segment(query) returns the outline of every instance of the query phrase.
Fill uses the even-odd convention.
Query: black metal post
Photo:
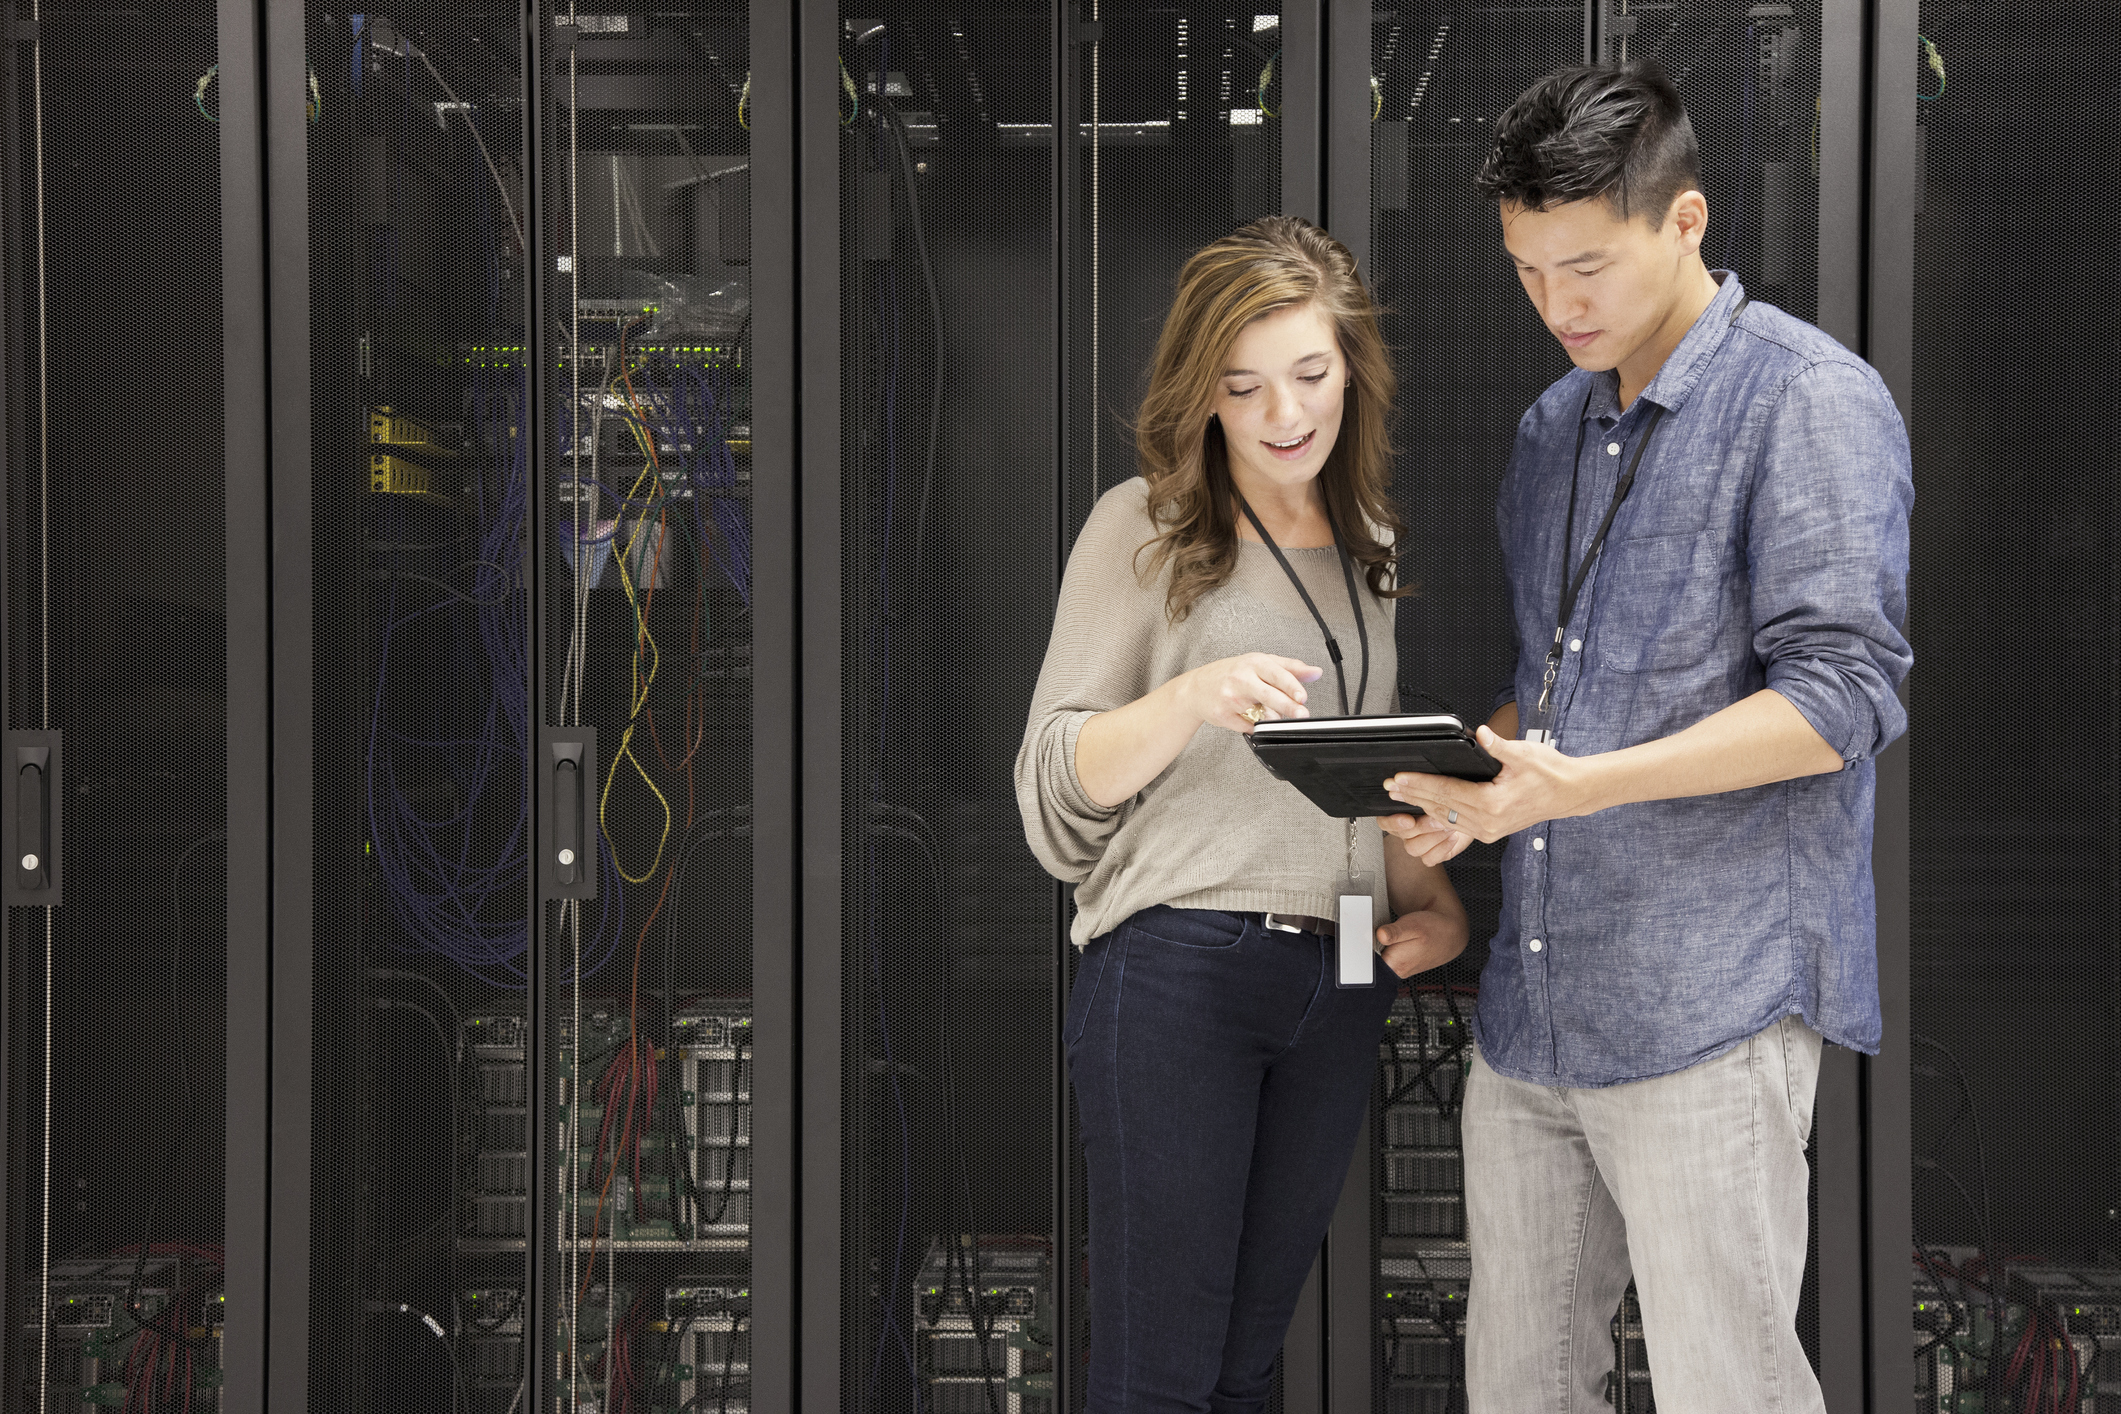
[[[1325,220],[1324,173],[1325,146],[1326,0],[1287,0],[1281,7],[1281,53],[1280,58],[1282,162],[1282,211],[1317,222]]]
[[[1075,235],[1082,207],[1082,78],[1088,57],[1102,36],[1081,24],[1078,0],[1055,0],[1052,8],[1053,164],[1051,185],[1052,299],[1054,303],[1056,428],[1048,583],[1057,599],[1069,541],[1069,482],[1081,450],[1076,439]],[[1051,1198],[1054,1247],[1052,1268],[1054,1411],[1071,1414],[1081,1406],[1084,1392],[1078,1388],[1082,1357],[1078,1279],[1084,1237],[1076,1223],[1081,1201],[1078,1136],[1062,1037],[1076,954],[1070,939],[1066,889],[1056,882],[1051,889],[1053,946],[1051,1130]],[[1086,436],[1094,440],[1098,434],[1097,389],[1090,388]]]
[[[798,1224],[802,1091],[799,1071],[803,986],[798,878],[800,797],[806,777],[797,726],[800,705],[798,476],[803,454],[797,250],[803,205],[790,175],[797,165],[797,16],[784,0],[752,0],[751,126],[752,198],[754,307],[769,314],[752,325],[754,577],[753,607],[753,993],[752,1408],[766,1413],[799,1409],[801,1323]]]
[[[796,317],[801,397],[795,533],[799,547],[796,610],[801,622],[799,719],[803,764],[798,796],[801,875],[797,950],[802,976],[798,1225],[799,1409],[841,1408],[842,1252],[841,1220],[843,1076],[843,960],[842,609],[839,46],[837,5],[823,0],[797,0],[792,103],[799,301]]]
[[[273,1316],[273,1263],[282,1255],[270,1248],[274,1107],[273,774],[271,389],[266,141],[261,90],[264,11],[254,0],[223,0],[218,7],[223,288],[226,573],[227,931],[227,1103],[224,1239],[223,1407],[235,1414],[258,1414],[267,1408],[273,1360],[301,1355],[307,1339],[285,1348]],[[287,1200],[298,1213],[307,1202],[306,1185]]]
[[[263,342],[248,346],[266,373],[248,385],[232,382],[227,393],[232,406],[247,395],[262,400],[269,423],[268,458],[272,557],[269,641],[272,667],[270,865],[271,910],[269,1210],[265,1307],[266,1364],[263,1409],[296,1412],[307,1408],[310,1370],[312,1059],[314,820],[315,787],[310,745],[314,741],[311,349],[306,15],[295,0],[263,0],[262,94],[263,150]],[[235,1038],[235,956],[231,937],[231,1045]],[[244,1123],[231,1095],[231,1146]],[[241,854],[233,814],[230,831],[231,869]],[[231,811],[237,804],[233,774],[240,758],[231,752]],[[238,1237],[231,1212],[231,1256]],[[230,646],[240,642],[231,618]]]
[[[1912,1329],[1912,1081],[1910,1067],[1910,818],[1909,745],[1904,738],[1878,758],[1873,865],[1878,894],[1878,962],[1884,1026],[1881,1054],[1863,1062],[1868,1409],[1874,1413],[1907,1407]],[[1914,217],[1920,195],[1916,119],[1917,0],[1871,0],[1868,213],[1862,354],[1882,375],[1904,416],[1911,420],[1914,320]]]
[[[1813,1114],[1813,1159],[1817,1176],[1817,1250],[1820,1333],[1819,1374],[1828,1409],[1854,1411],[1864,1408],[1864,1131],[1860,1059],[1855,1052],[1830,1047],[1824,1052]],[[1819,220],[1819,325],[1852,350],[1862,344],[1864,189],[1864,13],[1861,0],[1828,0],[1822,10],[1818,180]],[[1886,861],[1873,859],[1879,893],[1907,890],[1905,872],[1896,881],[1879,867]]]
[[[524,566],[527,615],[530,720],[536,725],[533,739],[542,742],[547,721],[547,610],[543,589],[544,506],[550,486],[551,425],[544,413],[548,398],[545,341],[551,327],[556,253],[549,237],[546,169],[550,32],[541,0],[523,0],[519,18],[524,192],[523,234],[528,310],[524,348],[526,384],[522,434],[527,440],[528,474]],[[526,880],[526,1025],[524,1031],[525,1098],[528,1111],[529,1180],[526,1206],[522,1355],[532,1409],[554,1409],[553,1360],[548,1354],[554,1310],[568,1295],[559,1274],[565,1267],[548,1248],[560,1235],[559,1215],[572,1195],[553,1193],[553,1127],[550,1117],[551,1077],[547,1070],[553,1010],[552,985],[567,969],[544,966],[545,948],[556,943],[540,886],[543,869],[532,868]],[[532,754],[524,784],[532,819],[542,819],[548,774]]]

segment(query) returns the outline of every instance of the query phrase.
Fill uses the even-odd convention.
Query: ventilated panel
[[[1501,246],[1495,205],[1479,197],[1472,181],[1490,150],[1496,121],[1518,94],[1547,72],[1595,53],[1611,59],[1655,57],[1676,82],[1702,145],[1705,194],[1711,208],[1704,256],[1712,268],[1733,268],[1754,297],[1812,319],[1817,311],[1819,5],[1740,5],[1587,8],[1508,4],[1468,9],[1421,4],[1378,10],[1373,24],[1372,275],[1402,383],[1397,491],[1409,527],[1401,573],[1421,591],[1400,604],[1401,693],[1404,700],[1439,702],[1471,722],[1485,720],[1515,664],[1515,633],[1497,536],[1495,498],[1521,413],[1571,365],[1533,310]],[[1461,1324],[1467,1261],[1455,1129],[1422,1130],[1404,1098],[1380,1115],[1375,1208],[1380,1283],[1377,1408],[1391,1414],[1455,1414],[1465,1406]],[[1500,910],[1500,847],[1476,844],[1450,866],[1460,896],[1468,904],[1473,944],[1430,985],[1473,984],[1485,962]],[[1616,1316],[1616,1375],[1609,1396],[1619,1408],[1652,1408],[1639,1326],[1628,1311]],[[1394,1028],[1400,1053],[1418,1030],[1450,1021],[1445,991],[1403,997]],[[1381,1084],[1387,1099],[1447,1048],[1396,1055],[1388,1042]],[[1816,1301],[1809,1281],[1798,1325],[1808,1350],[1817,1351]],[[1421,1091],[1432,1111],[1448,1101]]]
[[[1914,217],[1914,362],[1909,414],[1916,489],[1909,635],[1919,657],[1911,680],[1913,1149],[1915,1409],[2121,1410],[2121,1182],[2117,1182],[2117,999],[2121,999],[2121,622],[2111,405],[2121,389],[2104,320],[2082,318],[2074,292],[2100,278],[2094,252],[2044,235],[2059,221],[2106,219],[2116,170],[2104,100],[2094,81],[2115,55],[2103,7],[2077,3],[2011,16],[1965,5],[1923,3],[1914,48],[1920,201]]]
[[[694,3],[627,12],[548,3],[534,7],[547,69],[537,77],[544,286],[541,501],[541,719],[555,738],[595,733],[583,875],[595,897],[543,903],[542,1053],[534,1084],[548,1150],[532,1181],[544,1194],[541,1411],[685,1410],[740,1414],[751,1408],[751,1276],[753,1217],[752,792],[752,535],[750,51],[745,7]],[[569,797],[544,751],[535,764],[558,811]]]
[[[1038,1414],[1051,1408],[1053,994],[1058,895],[1025,846],[1010,775],[1051,609],[1057,520],[1051,21],[1039,9],[901,4],[842,11],[841,244],[844,923],[841,1407]]]
[[[33,870],[64,897],[59,907],[11,907],[5,918],[7,1068],[4,1403],[8,1409],[219,1409],[226,1118],[226,563],[217,34],[213,5],[183,0],[156,15],[152,44],[142,43],[139,13],[114,6],[20,7],[10,14],[5,192],[6,698],[8,810],[16,810],[19,730],[60,733],[56,772],[43,785],[60,830]],[[19,855],[4,865],[11,885],[25,872]]]
[[[311,947],[315,977],[309,1407],[318,1411],[423,1408],[501,1414],[519,1394],[528,1118],[520,1075],[529,938],[529,627],[523,541],[529,492],[522,224],[526,216],[519,23],[511,6],[442,0],[379,15],[308,7],[311,500],[315,660],[313,741],[314,802],[313,841],[314,935],[282,944]]]

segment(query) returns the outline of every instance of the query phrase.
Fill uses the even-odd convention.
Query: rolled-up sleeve
[[[1498,539],[1508,573],[1508,560],[1515,542],[1514,510],[1519,494],[1519,484],[1528,458],[1528,448],[1536,434],[1539,403],[1521,416],[1498,492],[1496,515]],[[1511,676],[1500,685],[1491,700],[1490,715],[1519,699],[1518,679],[1523,669],[1523,642],[1514,602],[1511,619],[1515,649],[1511,656]],[[1508,576],[1514,596],[1518,576],[1511,572]]]
[[[1839,362],[1820,362],[1794,375],[1771,410],[1747,528],[1754,650],[1765,667],[1766,685],[1785,697],[1847,762],[1874,757],[1905,730],[1907,716],[1895,690],[1913,662],[1904,633],[1912,485],[1907,432],[1881,381],[1866,368]]]
[[[1084,792],[1075,768],[1076,744],[1083,725],[1093,715],[1129,704],[1156,685],[1147,681],[1151,640],[1162,605],[1162,590],[1142,587],[1131,568],[1139,537],[1130,531],[1122,508],[1110,496],[1095,509],[1069,557],[1052,631],[1015,768],[1016,793],[1029,847],[1051,875],[1075,884],[1089,877],[1126,814],[1126,806],[1100,807]]]

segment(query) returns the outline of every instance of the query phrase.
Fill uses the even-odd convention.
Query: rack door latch
[[[4,795],[4,809],[0,809],[0,843],[5,903],[19,906],[56,906],[62,902],[59,864],[62,799],[61,782],[61,734],[53,731],[6,732],[0,752],[0,795]]]
[[[546,776],[540,793],[539,884],[542,897],[593,900],[597,894],[597,739],[594,727],[546,728],[538,760]]]

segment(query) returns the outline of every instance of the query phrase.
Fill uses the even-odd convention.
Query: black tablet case
[[[1383,791],[1383,780],[1399,771],[1414,771],[1474,781],[1488,781],[1501,771],[1500,764],[1479,746],[1455,716],[1409,717],[1402,715],[1374,717],[1377,727],[1338,726],[1320,729],[1325,722],[1357,722],[1363,718],[1307,719],[1263,724],[1246,736],[1256,758],[1273,775],[1293,785],[1331,817],[1350,818],[1422,812],[1393,799]]]

